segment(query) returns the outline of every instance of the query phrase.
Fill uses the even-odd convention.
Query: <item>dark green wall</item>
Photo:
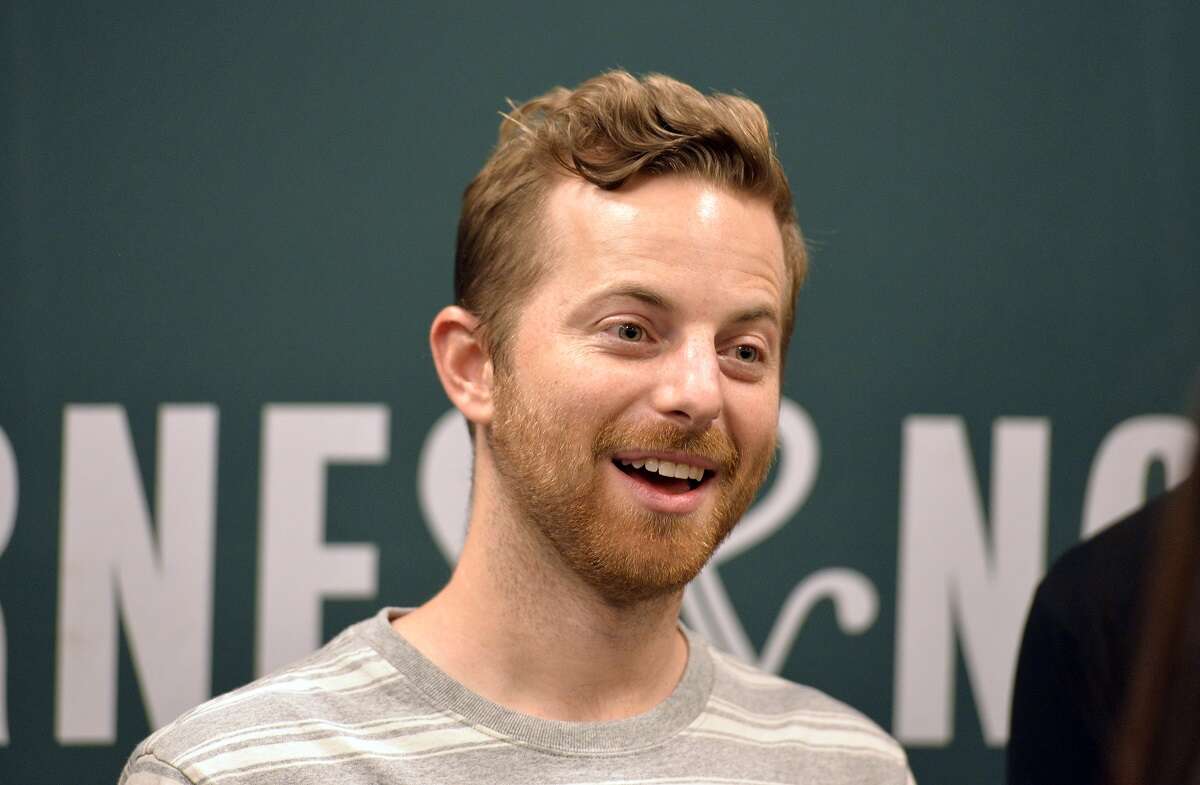
[[[120,637],[116,741],[60,745],[55,732],[65,407],[105,402],[123,407],[153,510],[157,413],[161,405],[203,401],[219,410],[212,692],[225,691],[254,677],[263,407],[279,402],[380,403],[390,411],[388,460],[330,471],[326,539],[378,545],[378,597],[324,602],[325,636],[387,604],[416,604],[437,588],[449,569],[423,522],[416,489],[419,449],[446,402],[431,370],[425,338],[429,319],[449,298],[458,197],[489,151],[505,96],[520,100],[612,67],[666,72],[707,90],[740,91],[760,102],[770,116],[814,254],[811,281],[802,296],[784,392],[809,414],[821,441],[816,482],[790,525],[720,569],[747,636],[760,647],[796,581],[828,565],[854,568],[879,590],[878,616],[861,635],[843,634],[828,602],[813,608],[783,671],[855,704],[893,732],[903,422],[914,415],[956,416],[968,435],[983,501],[988,502],[993,421],[1006,417],[1042,417],[1050,431],[1045,547],[1050,558],[1078,540],[1090,469],[1105,436],[1131,417],[1185,412],[1200,353],[1200,65],[1197,5],[1177,3],[794,4],[469,4],[245,3],[223,8],[155,3],[6,4],[0,22],[0,428],[16,458],[19,500],[8,546],[0,535],[0,608],[6,634],[8,745],[0,748],[0,782],[109,782],[149,725],[130,648]],[[953,737],[943,745],[908,743],[918,781],[1001,782],[1003,749],[985,741],[965,664],[956,656]],[[1147,493],[1164,481],[1150,466]]]

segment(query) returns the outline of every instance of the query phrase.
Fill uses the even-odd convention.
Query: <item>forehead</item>
[[[782,310],[786,281],[782,236],[770,202],[760,197],[736,192],[698,179],[670,175],[641,178],[609,192],[577,178],[563,179],[549,192],[546,207],[549,258],[545,283],[578,292],[626,278],[676,289],[695,289],[711,301],[767,298],[775,310]]]

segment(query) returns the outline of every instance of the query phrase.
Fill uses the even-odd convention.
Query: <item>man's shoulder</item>
[[[421,700],[403,684],[404,676],[357,632],[355,624],[308,657],[235,690],[201,704],[149,736],[133,751],[121,780],[128,785],[141,782],[135,775],[154,775],[183,782],[205,780],[218,770],[231,772],[248,765],[270,765],[272,760],[295,757],[300,747],[346,732],[356,732],[380,721],[386,706],[393,718],[409,697],[416,710]]]
[[[890,736],[873,721],[861,712],[814,687],[803,685],[745,663],[732,655],[712,649],[715,674],[712,697],[717,703],[723,703],[747,713],[773,715],[808,713],[814,716],[825,716],[850,725],[860,726],[872,734],[890,740]]]
[[[715,679],[706,711],[700,722],[716,734],[725,733],[744,739],[747,743],[764,745],[792,743],[802,748],[829,752],[838,750],[845,766],[895,772],[898,778],[893,781],[904,782],[908,774],[907,758],[903,747],[875,722],[861,712],[819,690],[761,670],[714,649]],[[891,776],[877,781],[892,781]]]

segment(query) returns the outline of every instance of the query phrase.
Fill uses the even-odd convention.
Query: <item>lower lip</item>
[[[610,462],[610,470],[617,476],[617,480],[644,506],[658,513],[682,515],[693,512],[700,507],[712,484],[712,479],[708,478],[697,487],[682,493],[673,493],[667,492],[622,471]]]

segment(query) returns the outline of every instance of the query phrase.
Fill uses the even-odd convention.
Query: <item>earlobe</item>
[[[480,425],[488,425],[492,416],[493,368],[491,358],[483,341],[478,317],[459,306],[447,306],[439,312],[432,323],[429,337],[431,350],[438,376],[449,399],[462,412],[469,422]]]

